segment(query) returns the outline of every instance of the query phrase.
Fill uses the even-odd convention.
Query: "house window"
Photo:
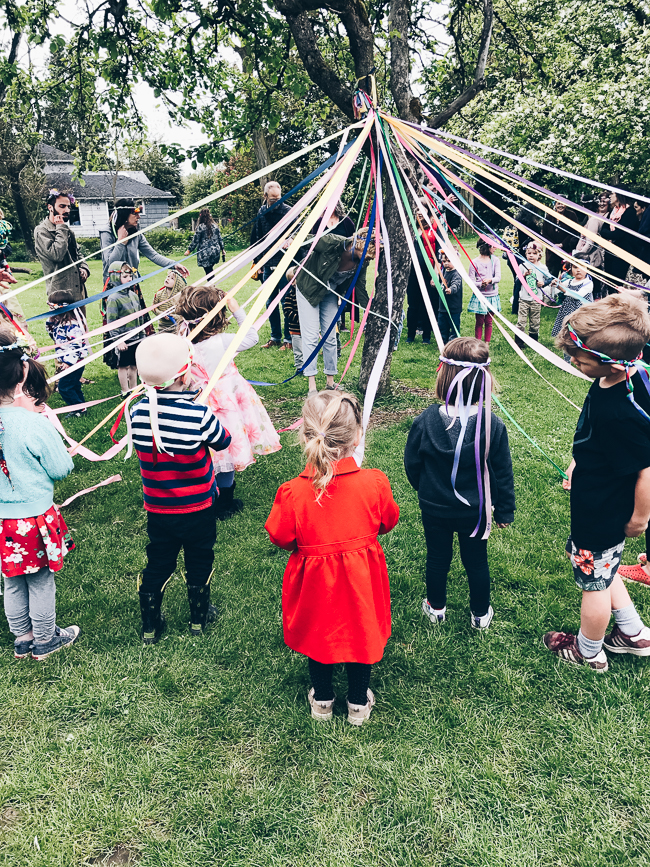
[[[69,218],[69,224],[75,226],[81,226],[80,214],[78,205],[75,204],[71,206]]]
[[[140,215],[142,216],[146,216],[146,211],[145,202],[143,201],[138,203],[137,202],[137,207],[141,208],[140,209]]]

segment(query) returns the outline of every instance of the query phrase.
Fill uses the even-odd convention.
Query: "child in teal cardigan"
[[[0,567],[4,583],[4,606],[10,629],[15,636],[14,655],[17,660],[30,656],[39,661],[75,641],[81,631],[77,625],[62,629],[56,625],[54,573],[62,568],[63,558],[74,546],[65,523],[53,501],[53,481],[67,476],[73,470],[73,463],[59,435],[41,412],[42,406],[48,395],[45,368],[28,356],[11,331],[0,330]]]

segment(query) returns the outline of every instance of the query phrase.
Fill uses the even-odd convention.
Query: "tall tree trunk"
[[[271,161],[265,135],[263,131],[259,129],[253,129],[252,135],[255,158],[258,171],[270,165]],[[262,192],[266,183],[271,180],[271,175],[263,175],[259,181]]]
[[[16,172],[12,171],[10,175],[10,187],[13,201],[24,242],[31,255],[35,256],[35,249],[33,237],[33,227],[30,221],[23,201],[20,180],[20,172]]]
[[[388,300],[387,289],[388,283],[387,260],[384,252],[381,257],[375,294],[370,310],[390,318],[398,325],[403,309],[411,263],[409,250],[391,185],[384,170],[382,187],[383,193],[383,208],[386,230],[390,246],[393,299],[392,311],[388,311]],[[366,323],[364,342],[358,385],[360,390],[365,391],[388,325],[385,319],[374,316],[371,312]],[[390,372],[392,351],[397,334],[396,324],[391,326],[391,337],[387,359],[382,372],[377,393],[381,394],[390,390]]]

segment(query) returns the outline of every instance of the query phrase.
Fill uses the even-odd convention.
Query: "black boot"
[[[530,338],[536,341],[539,341],[539,334],[537,333],[530,332],[529,335]]]
[[[210,583],[203,585],[187,585],[188,599],[190,611],[190,631],[193,636],[201,636],[207,624],[215,622],[218,616],[218,611],[216,607],[210,603]]]
[[[161,611],[161,605],[163,597],[163,592],[146,593],[140,590],[139,593],[142,622],[141,638],[144,645],[152,645],[158,642],[165,628],[166,624],[165,618]]]
[[[521,349],[525,348],[526,344],[525,343],[520,337],[516,336],[515,337],[515,344]]]
[[[234,499],[235,483],[229,488],[223,487],[219,489],[219,496],[217,499],[215,509],[217,519],[223,521],[233,517],[236,514],[243,511],[244,505],[242,499]]]

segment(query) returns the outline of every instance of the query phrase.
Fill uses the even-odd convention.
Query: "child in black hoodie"
[[[418,492],[427,547],[426,574],[427,595],[422,604],[423,613],[436,625],[445,621],[447,577],[452,558],[454,533],[458,534],[461,559],[468,576],[472,627],[485,630],[490,624],[494,613],[490,603],[490,578],[487,551],[487,540],[492,524],[492,507],[496,526],[502,529],[514,521],[515,500],[512,465],[505,425],[490,409],[492,379],[489,373],[489,345],[475,338],[459,337],[445,345],[438,371],[435,395],[443,404],[434,404],[414,420],[405,449],[405,470],[410,483]],[[479,448],[475,451],[477,435]]]

